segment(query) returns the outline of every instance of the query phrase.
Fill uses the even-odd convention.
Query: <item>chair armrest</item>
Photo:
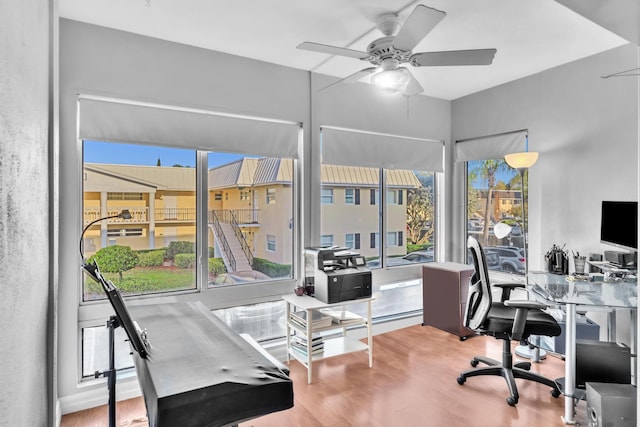
[[[546,305],[536,301],[526,300],[508,300],[503,302],[505,306],[517,308],[513,324],[511,336],[512,340],[521,341],[529,310],[533,309],[537,309],[541,310],[546,308]]]
[[[501,302],[505,302],[506,300],[510,299],[510,295],[512,290],[518,288],[525,288],[525,284],[521,283],[493,283],[492,286],[503,289],[502,290],[501,298]]]

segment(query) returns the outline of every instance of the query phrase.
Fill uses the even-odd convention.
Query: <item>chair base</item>
[[[501,376],[506,380],[510,395],[506,400],[510,406],[514,406],[518,403],[519,395],[515,380],[517,378],[533,381],[548,386],[552,388],[551,393],[552,397],[559,397],[561,393],[554,381],[529,370],[531,366],[531,362],[519,362],[515,364],[512,363],[512,355],[510,351],[510,342],[505,340],[503,347],[503,359],[502,363],[493,359],[481,356],[476,356],[470,363],[475,368],[480,362],[489,366],[463,371],[457,379],[457,381],[460,385],[464,384],[469,377],[489,375],[494,376]]]

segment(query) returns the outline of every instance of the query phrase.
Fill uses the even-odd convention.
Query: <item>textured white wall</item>
[[[0,1],[0,101],[0,290],[0,426],[44,426],[51,422],[48,412],[49,404],[48,346],[49,266],[49,198],[49,55],[51,2],[43,0],[24,2]]]
[[[531,269],[544,269],[544,254],[555,244],[566,245],[567,249],[587,254],[591,252],[601,253],[605,250],[617,250],[600,243],[600,212],[602,200],[638,200],[638,97],[639,77],[623,77],[602,79],[601,76],[638,67],[638,48],[632,44],[621,47],[453,101],[453,133],[456,140],[520,129],[529,129],[529,149],[540,152],[539,160],[529,171],[529,257]],[[623,313],[619,320],[618,340],[629,342],[628,313]],[[461,203],[465,192],[460,181],[456,200]],[[602,326],[606,324],[602,315],[593,315]]]

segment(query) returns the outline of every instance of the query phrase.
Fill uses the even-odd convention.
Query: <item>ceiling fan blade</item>
[[[418,67],[425,66],[449,66],[472,65],[490,65],[497,51],[496,49],[476,49],[474,50],[440,51],[441,52],[425,52],[413,54],[410,58],[409,63],[414,66]]]
[[[376,71],[376,67],[371,67],[359,71],[347,77],[337,81],[325,87],[318,90],[318,92],[323,91],[338,84],[347,83],[347,84],[355,82],[369,74],[371,74]]]
[[[310,42],[304,42],[297,46],[298,49],[306,50],[334,55],[342,56],[351,57],[359,59],[366,59],[369,57],[369,53],[351,49],[338,47],[316,43]]]
[[[422,87],[413,75],[409,70],[406,70],[410,78],[405,89],[404,88],[403,94],[406,96],[413,96],[423,92],[424,90]]]
[[[443,19],[446,13],[423,5],[418,5],[409,16],[393,40],[393,45],[396,49],[404,51],[410,51]]]

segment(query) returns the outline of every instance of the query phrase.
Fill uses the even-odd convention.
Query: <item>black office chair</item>
[[[492,302],[491,288],[484,253],[480,244],[475,238],[469,237],[467,246],[471,251],[475,268],[475,272],[470,281],[464,322],[465,326],[483,335],[488,335],[503,340],[503,351],[502,362],[477,355],[470,363],[474,368],[481,362],[489,366],[463,371],[457,379],[460,385],[464,384],[469,376],[490,375],[502,376],[506,381],[511,395],[505,400],[511,406],[515,406],[519,399],[515,378],[530,380],[552,387],[551,393],[553,397],[558,397],[560,392],[555,382],[529,370],[532,365],[528,362],[521,362],[514,365],[511,350],[511,341],[513,340],[528,344],[527,339],[530,335],[557,336],[561,335],[561,328],[552,316],[542,311],[546,306],[536,301],[524,300],[508,300],[512,289],[525,286],[521,284],[495,284],[494,286],[502,289],[502,302]]]

